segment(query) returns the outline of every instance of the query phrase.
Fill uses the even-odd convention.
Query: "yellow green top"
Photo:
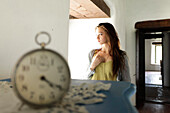
[[[101,63],[97,66],[95,70],[95,74],[92,76],[91,80],[108,80],[117,81],[117,76],[118,75],[114,76],[113,77],[112,66],[113,61],[109,61],[107,62]]]

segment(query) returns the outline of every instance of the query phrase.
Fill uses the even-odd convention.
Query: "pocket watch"
[[[58,103],[60,103],[62,99],[67,92],[69,88],[70,84],[70,72],[68,64],[64,58],[58,53],[52,50],[48,49],[45,48],[46,45],[50,43],[51,39],[51,36],[46,32],[39,32],[35,37],[35,41],[38,45],[42,46],[40,47],[42,48],[33,50],[25,54],[19,59],[14,68],[13,76],[12,78],[13,88],[15,93],[23,103],[33,107],[40,107],[49,106]],[[41,35],[47,35],[49,40],[45,44],[45,42],[40,43],[37,38]]]

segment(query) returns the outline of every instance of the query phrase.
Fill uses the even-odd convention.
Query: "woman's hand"
[[[91,70],[94,70],[100,63],[105,62],[105,59],[102,53],[99,52],[93,59],[90,67]]]

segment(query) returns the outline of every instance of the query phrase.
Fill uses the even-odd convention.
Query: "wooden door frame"
[[[137,92],[136,99],[137,97],[136,101],[137,105],[141,105],[145,100],[145,39],[161,38],[163,38],[163,34],[144,34],[148,32],[137,30],[136,33],[136,78]]]
[[[142,32],[138,30],[137,29],[136,36],[136,84],[137,88],[136,97],[136,105],[138,106],[142,104],[145,100],[145,76],[144,78],[145,72],[144,74],[145,70],[145,56],[144,58],[145,54],[144,45],[145,45],[144,36],[144,32]]]

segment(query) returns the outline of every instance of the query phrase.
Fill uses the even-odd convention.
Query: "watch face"
[[[18,62],[15,69],[13,83],[14,81],[14,90],[16,90],[17,95],[25,102],[32,105],[40,105],[38,106],[45,105],[49,105],[53,103],[59,102],[67,91],[68,91],[70,83],[70,73],[69,68],[66,62],[61,55],[51,50],[44,49],[41,49],[30,52],[22,57]]]

